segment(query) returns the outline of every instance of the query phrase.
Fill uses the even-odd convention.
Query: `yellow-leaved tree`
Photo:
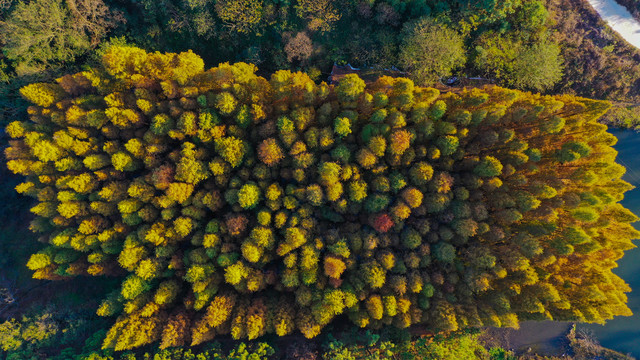
[[[415,86],[410,79],[383,77],[369,84],[355,75],[343,77],[337,86],[315,83],[305,74],[279,70],[268,79],[256,75],[256,67],[246,63],[223,64],[205,71],[203,60],[191,52],[176,54],[148,53],[135,47],[109,47],[100,66],[44,84],[30,84],[20,92],[30,102],[29,117],[7,125],[10,145],[5,151],[8,169],[27,178],[15,190],[37,199],[31,226],[49,245],[31,257],[27,265],[38,279],[60,279],[81,275],[122,277],[122,286],[98,307],[99,316],[118,316],[103,345],[120,351],[159,341],[162,347],[200,344],[222,334],[252,339],[271,332],[283,336],[297,331],[312,338],[336,317],[344,313],[356,326],[374,328],[420,324],[436,332],[481,326],[517,326],[518,321],[548,319],[601,323],[615,316],[630,314],[625,293],[631,289],[611,271],[639,233],[630,225],[638,218],[618,203],[632,186],[620,179],[626,169],[615,162],[614,138],[597,120],[610,105],[569,95],[547,96],[493,87],[447,92]]]

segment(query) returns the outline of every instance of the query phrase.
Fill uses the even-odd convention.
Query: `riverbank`
[[[570,93],[585,97],[619,102],[632,103],[640,102],[640,51],[628,43],[618,34],[608,27],[591,5],[586,0],[548,0],[546,5],[549,12],[549,19],[553,31],[552,40],[560,45],[565,66],[563,80],[549,93]]]
[[[633,129],[640,129],[640,94],[640,50],[631,44],[620,34],[611,28],[590,2],[596,5],[597,9],[602,10],[604,5],[603,0],[549,0],[546,4],[553,31],[553,40],[560,43],[565,66],[563,80],[555,87],[553,93],[571,93],[586,97],[611,101],[615,105],[600,121],[612,126]],[[628,19],[633,17],[627,13]]]

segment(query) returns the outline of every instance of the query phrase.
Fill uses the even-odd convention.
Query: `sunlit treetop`
[[[80,275],[121,277],[121,288],[108,296],[96,311],[102,316],[118,316],[104,343],[104,348],[129,349],[160,340],[161,347],[199,344],[220,335],[252,339],[272,332],[282,336],[298,331],[308,338],[318,335],[337,315],[346,314],[355,326],[377,329],[388,325],[403,328],[417,324],[438,332],[474,326],[517,326],[519,320],[544,319],[596,322],[631,313],[626,304],[627,285],[610,271],[639,234],[630,224],[638,218],[618,203],[631,186],[620,179],[626,169],[615,163],[614,137],[595,121],[610,107],[607,103],[570,96],[545,96],[494,87],[447,92],[415,86],[410,79],[383,77],[369,84],[352,74],[335,86],[314,83],[306,74],[277,71],[268,80],[255,74],[255,65],[226,63],[205,71],[201,58],[190,52],[175,54],[148,53],[133,47],[112,47],[106,52],[100,67],[62,77],[54,83],[27,85],[20,93],[33,104],[28,110],[29,118],[12,122],[5,130],[13,140],[5,151],[8,169],[26,178],[15,190],[37,199],[31,228],[48,246],[32,256],[27,265],[39,279],[61,279]]]

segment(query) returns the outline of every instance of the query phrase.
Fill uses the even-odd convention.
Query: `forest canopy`
[[[615,162],[614,138],[598,120],[610,104],[569,95],[547,96],[494,87],[446,92],[415,86],[411,79],[384,77],[367,84],[355,74],[344,77],[337,86],[315,83],[304,72],[276,71],[268,80],[255,74],[257,67],[246,63],[222,64],[209,70],[195,53],[148,53],[135,47],[113,46],[104,55],[99,67],[59,78],[55,83],[35,83],[21,88],[21,95],[31,103],[28,120],[11,122],[5,130],[12,139],[5,153],[9,170],[27,177],[15,190],[38,200],[31,211],[37,216],[30,226],[47,246],[31,257],[27,265],[37,278],[58,280],[81,275],[122,277],[122,285],[96,309],[100,316],[118,316],[103,344],[104,348],[128,349],[159,341],[162,348],[203,343],[223,334],[250,340],[271,332],[283,336],[298,331],[311,339],[342,313],[356,326],[376,329],[389,324],[402,329],[417,323],[437,332],[476,326],[517,326],[519,320],[540,319],[600,322],[618,315],[629,315],[625,293],[631,290],[611,269],[639,234],[630,224],[638,218],[618,203],[632,186],[620,179],[626,169]]]

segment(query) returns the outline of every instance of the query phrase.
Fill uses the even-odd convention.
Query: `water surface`
[[[598,13],[602,19],[606,21],[611,28],[618,33],[628,42],[637,48],[640,48],[640,24],[630,13],[626,8],[620,5],[613,0],[587,0]]]

